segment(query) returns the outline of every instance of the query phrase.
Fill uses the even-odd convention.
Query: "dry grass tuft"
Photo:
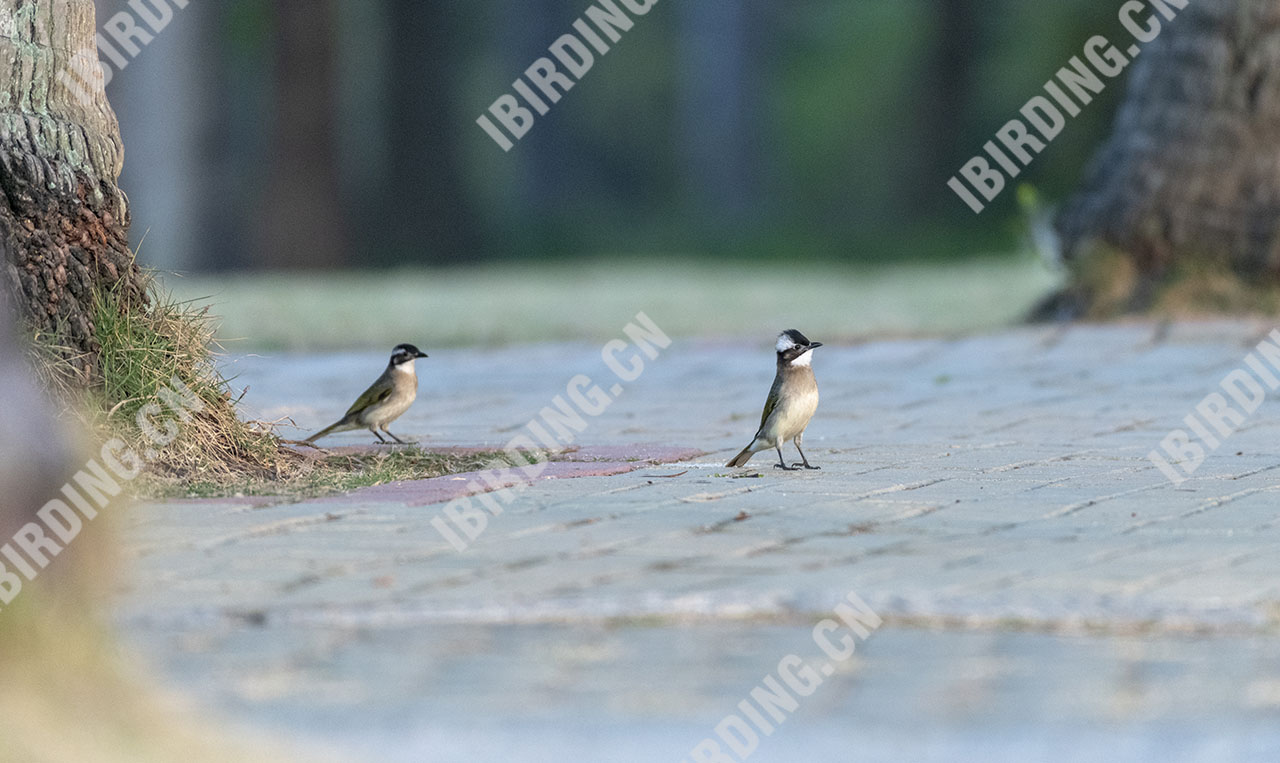
[[[52,337],[36,337],[34,365],[68,408],[101,441],[119,437],[140,455],[153,448],[139,423],[139,415],[178,379],[202,404],[187,422],[172,421],[179,426],[178,436],[169,445],[155,449],[144,476],[131,485],[134,494],[149,497],[218,497],[240,495],[280,496],[306,498],[392,482],[435,477],[485,468],[496,461],[508,463],[503,453],[430,453],[414,447],[312,458],[285,446],[268,423],[243,421],[236,415],[237,400],[217,369],[216,319],[195,303],[175,300],[151,279],[148,284],[152,307],[145,311],[125,309],[113,293],[98,294],[92,309],[100,348],[96,365],[100,370],[98,379],[88,383],[71,369],[65,349]]]
[[[1280,287],[1264,282],[1262,278],[1250,279],[1232,271],[1228,266],[1212,262],[1187,260],[1178,263],[1160,285],[1154,297],[1151,312],[1161,317],[1178,318],[1197,318],[1247,314],[1269,316],[1280,315]]]
[[[301,457],[292,463],[286,475],[270,480],[246,476],[235,479],[176,479],[166,476],[147,476],[140,487],[140,493],[153,498],[201,498],[263,496],[303,499],[350,492],[362,488],[489,469],[496,463],[513,467],[522,466],[529,462],[515,462],[505,452],[483,451],[463,453],[437,453],[409,447],[340,454],[321,453],[318,457]]]
[[[1209,259],[1187,255],[1156,272],[1142,272],[1129,254],[1099,244],[1071,262],[1069,285],[1040,305],[1033,313],[1033,319],[1079,319],[1100,321],[1135,315],[1175,320],[1227,317],[1280,315],[1280,287],[1262,276],[1250,277],[1241,274],[1226,264]]]
[[[97,294],[92,309],[100,349],[98,355],[99,376],[87,385],[65,363],[66,350],[55,337],[37,336],[35,343],[36,361],[33,365],[87,427],[102,439],[121,438],[141,454],[152,448],[139,424],[139,413],[176,379],[198,398],[202,407],[181,425],[178,437],[149,460],[149,473],[163,479],[231,483],[246,479],[277,479],[287,476],[300,462],[299,457],[282,447],[268,425],[238,419],[231,389],[216,368],[215,320],[208,311],[189,302],[180,302],[160,291],[153,280],[148,284],[153,306],[148,310],[125,310],[116,295],[110,292]]]

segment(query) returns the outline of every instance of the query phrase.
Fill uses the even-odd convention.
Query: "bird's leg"
[[[781,445],[780,443],[775,446],[778,452],[779,458],[779,463],[775,465],[775,468],[790,471],[795,470],[795,468],[787,466],[782,453]]]
[[[371,427],[370,430],[376,436],[380,443],[385,444],[388,443],[377,430],[375,427]]]
[[[808,470],[821,470],[821,467],[814,466],[810,465],[801,447],[801,438],[797,437],[794,443],[802,458],[804,468]],[[801,466],[801,464],[794,464],[793,466],[797,467]]]
[[[392,433],[391,433],[389,429],[383,426],[382,430],[396,442],[402,445],[408,445],[408,443]]]

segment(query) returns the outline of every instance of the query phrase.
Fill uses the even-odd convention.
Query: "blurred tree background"
[[[1121,38],[1115,0],[1068,0],[1046,4],[1009,0],[710,0],[659,2],[513,150],[505,154],[474,121],[588,7],[588,2],[459,0],[221,0],[190,4],[108,87],[127,147],[123,186],[132,196],[135,240],[147,265],[186,271],[427,265],[643,254],[742,259],[792,258],[861,262],[956,258],[1015,249],[1019,232],[1015,194],[1007,193],[979,219],[950,192],[945,183],[1095,33]],[[1067,197],[1107,132],[1123,87],[1114,86],[1069,127],[1023,177],[1051,200]],[[128,5],[126,0],[98,0],[100,24]]]

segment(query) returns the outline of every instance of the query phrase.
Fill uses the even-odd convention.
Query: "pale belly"
[[[779,406],[772,414],[764,429],[762,438],[771,446],[790,441],[803,434],[818,407],[819,397],[817,391],[794,398],[788,404]]]
[[[411,394],[402,396],[399,400],[372,407],[362,416],[363,422],[366,426],[383,426],[388,425],[400,417],[412,406],[416,399],[416,392]]]

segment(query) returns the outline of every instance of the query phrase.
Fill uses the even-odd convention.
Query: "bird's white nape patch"
[[[798,357],[791,361],[789,365],[804,367],[810,367],[812,362],[813,354],[813,349],[805,352]]]
[[[780,353],[784,352],[797,346],[797,343],[786,333],[779,335],[776,346],[776,351]]]

